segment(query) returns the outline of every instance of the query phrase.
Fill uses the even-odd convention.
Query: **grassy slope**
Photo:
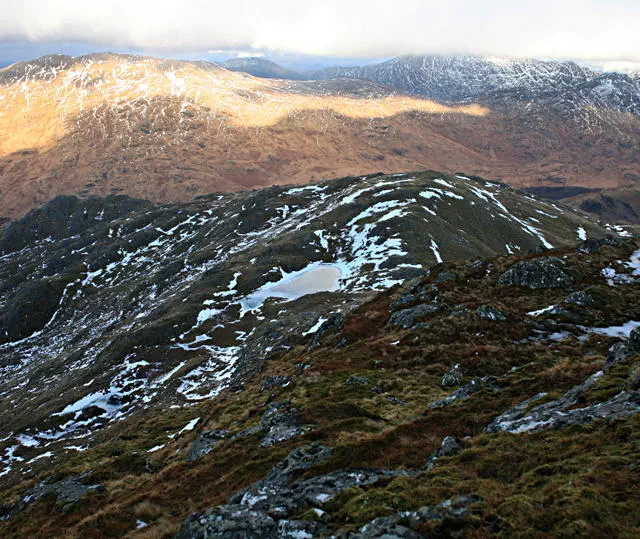
[[[436,267],[425,282],[432,283],[439,272],[454,269],[459,279],[438,285],[443,301],[449,308],[425,321],[427,326],[418,330],[403,330],[387,327],[391,301],[402,292],[399,288],[380,295],[350,315],[340,335],[327,337],[321,347],[309,352],[303,342],[284,356],[267,363],[263,375],[293,375],[295,383],[276,391],[276,400],[290,400],[301,412],[301,421],[315,426],[305,437],[268,448],[260,448],[258,436],[223,442],[210,454],[193,464],[183,460],[196,431],[224,427],[235,433],[257,423],[271,394],[260,392],[261,378],[253,380],[244,391],[182,409],[169,409],[150,418],[142,413],[98,435],[91,448],[55,465],[53,479],[87,471],[92,481],[103,483],[106,488],[65,509],[56,507],[54,499],[43,499],[0,524],[0,536],[95,536],[170,537],[189,513],[222,503],[237,490],[263,477],[271,467],[296,447],[317,439],[335,449],[331,459],[307,473],[311,475],[348,467],[419,469],[447,434],[463,439],[464,450],[457,456],[440,459],[434,469],[415,478],[399,477],[365,488],[349,489],[327,505],[335,531],[355,530],[373,518],[440,502],[458,494],[478,494],[485,499],[474,516],[460,523],[464,536],[500,535],[530,537],[549,536],[632,537],[640,534],[639,481],[640,417],[528,434],[483,434],[483,430],[494,417],[542,390],[555,398],[603,367],[607,350],[616,339],[594,336],[584,342],[575,338],[549,344],[523,340],[545,324],[544,318],[533,320],[524,313],[562,302],[569,290],[532,291],[495,285],[497,277],[518,259],[505,257],[490,260],[487,267],[460,263]],[[599,271],[613,261],[627,259],[639,245],[631,242],[618,247],[604,247],[593,254],[576,254],[572,249],[554,253],[565,257],[576,280],[575,290],[588,290],[596,301],[590,307],[570,307],[585,326],[609,326],[640,318],[640,284],[608,287]],[[424,413],[429,403],[449,393],[440,387],[440,377],[458,363],[467,380],[480,376],[497,376],[501,391],[484,390],[457,404]],[[604,401],[626,387],[639,358],[635,356],[614,367],[584,396],[584,403]],[[35,482],[51,475],[51,470],[36,462],[33,474],[3,490],[0,504],[12,504]],[[454,306],[462,304],[471,309],[489,303],[505,311],[509,322],[491,322],[472,315],[450,316]],[[377,394],[364,385],[345,383],[352,375],[365,376],[383,392]],[[166,439],[195,417],[201,418],[195,431]],[[458,532],[437,523],[424,531],[447,537]],[[301,375],[295,375],[299,361],[312,365]],[[167,447],[150,455],[145,450],[168,441]],[[406,407],[390,402],[389,395],[403,399]],[[136,519],[150,523],[136,532]]]

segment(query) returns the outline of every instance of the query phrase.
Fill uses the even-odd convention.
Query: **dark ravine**
[[[580,212],[480,178],[425,172],[338,179],[324,184],[202,197],[189,204],[157,206],[127,198],[57,200],[4,228],[0,264],[0,421],[0,535],[8,537],[105,536],[166,537],[397,537],[575,534],[632,536],[640,530],[637,508],[640,346],[640,270],[640,244],[635,237],[620,237]],[[293,299],[268,297],[270,293],[298,295],[311,271],[322,288]]]

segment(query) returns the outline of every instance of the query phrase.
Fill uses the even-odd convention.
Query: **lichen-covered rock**
[[[565,271],[564,264],[560,259],[549,257],[532,260],[527,260],[519,262],[510,268],[498,278],[498,284],[503,285],[511,285],[525,287],[532,289],[559,288],[567,288],[573,285],[575,279]]]
[[[276,388],[283,388],[288,386],[291,382],[291,377],[287,376],[269,376],[264,379],[261,388],[261,392],[267,391]]]
[[[544,393],[539,394],[525,401],[494,419],[486,428],[485,432],[498,432],[503,431],[515,433],[533,432],[544,429],[561,428],[577,424],[589,423],[598,419],[612,419],[634,415],[640,413],[640,393],[636,391],[622,391],[608,401],[593,404],[580,408],[573,408],[579,398],[603,376],[602,370],[590,376],[582,383],[575,386],[559,399],[530,408],[532,403],[545,397]]]
[[[502,322],[507,320],[507,318],[503,312],[496,308],[492,306],[488,305],[480,305],[476,310],[476,314],[481,318],[492,321]]]
[[[186,460],[190,462],[196,461],[213,450],[219,441],[228,436],[229,432],[226,430],[214,430],[210,431],[207,431],[200,433],[189,449]]]
[[[393,313],[389,320],[389,325],[400,326],[404,328],[408,328],[414,325],[417,321],[430,315],[434,314],[440,310],[440,306],[432,303],[430,304],[424,304],[414,307],[398,311]]]
[[[594,299],[592,295],[586,292],[582,291],[578,291],[568,295],[563,302],[570,305],[574,305],[582,307],[588,306],[594,304]]]
[[[463,379],[462,375],[458,369],[453,368],[442,376],[441,382],[441,386],[445,388],[456,386],[461,384]]]
[[[474,507],[482,503],[483,499],[476,495],[469,495],[455,497],[436,506],[425,506],[413,511],[407,511],[386,517],[378,517],[361,528],[355,534],[349,534],[349,539],[421,539],[426,536],[416,530],[420,525],[430,521],[440,521],[445,529],[452,519],[458,523],[473,513]],[[447,532],[444,536],[451,536]],[[341,539],[347,537],[343,535]]]
[[[268,447],[278,443],[296,438],[305,432],[305,428],[299,424],[297,417],[298,413],[296,409],[291,407],[287,404],[279,402],[275,402],[270,404],[262,416],[260,424],[262,429],[266,434],[260,445],[263,447]]]

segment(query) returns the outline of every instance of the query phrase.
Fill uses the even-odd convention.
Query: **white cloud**
[[[459,0],[236,0],[230,1],[174,0],[0,0],[0,42],[81,42],[100,47],[127,47],[145,50],[188,51],[215,49],[251,50],[258,49],[329,56],[380,57],[411,53],[459,53],[634,62],[640,61],[640,0],[539,0],[525,3],[512,0],[463,1]]]

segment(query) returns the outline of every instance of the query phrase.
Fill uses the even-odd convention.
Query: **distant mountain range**
[[[637,75],[603,74],[569,63],[458,57],[403,57],[363,68],[322,70],[315,80],[288,80],[281,77],[299,77],[264,59],[236,59],[225,66],[275,78],[258,78],[208,62],[184,62],[127,55],[95,54],[82,57],[50,56],[0,69],[0,216],[14,218],[60,194],[92,195],[127,194],[160,202],[184,201],[212,191],[233,191],[286,183],[314,181],[343,175],[427,169],[468,172],[499,179],[516,186],[537,189],[600,215],[603,219],[640,221],[639,200],[635,194],[640,177],[640,80]]]
[[[232,59],[220,64],[223,67],[231,71],[243,72],[259,78],[285,79],[290,80],[307,80],[309,77],[295,71],[287,69],[274,62],[264,58],[254,57],[248,58],[238,58]]]

